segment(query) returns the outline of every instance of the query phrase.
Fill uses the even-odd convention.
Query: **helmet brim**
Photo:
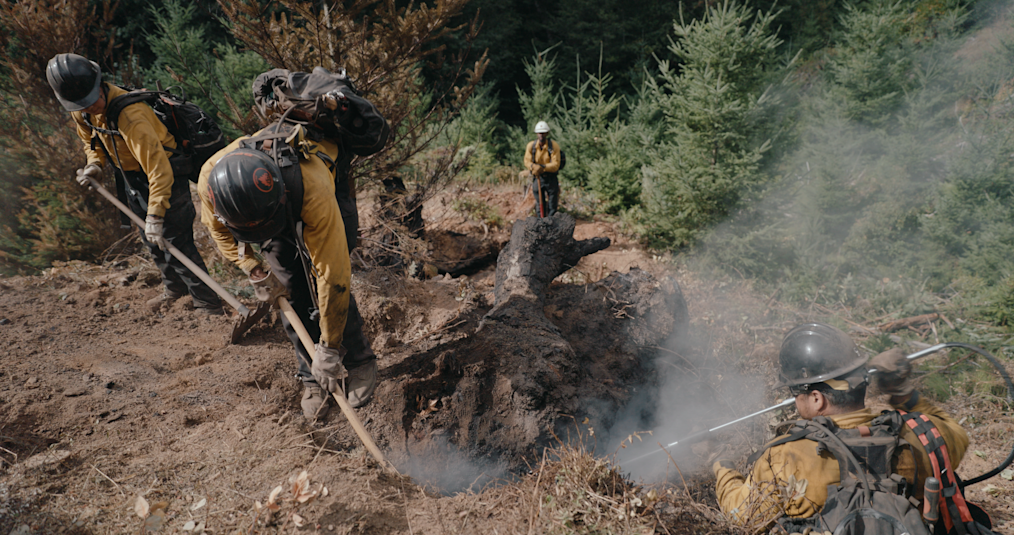
[[[246,243],[263,243],[279,235],[285,229],[287,220],[287,211],[284,204],[280,204],[274,215],[257,226],[244,228],[239,228],[227,225],[229,230],[238,241]]]
[[[96,79],[92,89],[84,98],[74,101],[66,100],[56,93],[56,96],[61,105],[68,111],[81,111],[91,106],[97,102],[99,98],[101,90],[101,85],[102,81],[101,76],[96,76]]]

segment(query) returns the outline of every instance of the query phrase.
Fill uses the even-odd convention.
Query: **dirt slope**
[[[300,416],[293,352],[275,317],[254,327],[238,345],[228,345],[229,319],[195,316],[187,297],[157,315],[143,311],[143,302],[159,293],[157,274],[147,262],[137,258],[104,268],[77,263],[53,268],[45,276],[4,279],[0,288],[0,535],[138,533],[143,523],[133,509],[139,494],[164,517],[158,533],[191,533],[202,524],[208,533],[292,533],[294,511],[306,520],[308,533],[537,533],[568,515],[574,530],[583,515],[534,498],[557,491],[546,485],[567,481],[567,472],[545,474],[541,450],[522,453],[530,436],[513,437],[514,458],[503,458],[504,447],[475,447],[460,432],[482,428],[474,412],[455,404],[454,392],[480,371],[481,360],[467,341],[493,302],[493,272],[491,267],[467,277],[416,280],[382,268],[357,271],[353,285],[381,362],[381,382],[376,401],[359,412],[368,430],[408,477],[386,474],[369,458],[336,408],[327,422],[311,427]],[[644,375],[639,353],[661,342],[647,331],[637,332],[637,303],[609,301],[617,290],[631,295],[664,279],[667,270],[603,221],[579,221],[574,237],[610,236],[614,245],[585,259],[551,286],[543,313],[579,355],[597,355],[580,374],[595,403],[575,415],[574,429],[587,433],[582,420],[604,430]],[[773,345],[795,318],[740,283],[708,282],[685,271],[673,274],[689,308],[691,337],[685,355],[698,365],[687,373],[719,390],[733,384],[728,369],[770,384]],[[701,505],[658,501],[653,511],[625,484],[609,491],[611,516],[627,511],[620,532],[697,533],[722,529]],[[952,408],[959,417],[979,415],[972,433],[974,456],[961,471],[971,476],[1001,459],[1012,435],[1010,415],[982,413],[982,404],[957,398]],[[428,228],[455,232],[502,247],[507,232],[451,209],[451,201],[437,198],[424,211]],[[266,503],[273,487],[285,484],[280,500],[290,497],[289,478],[306,469],[313,490],[329,489],[309,504],[286,503],[270,523],[254,502]],[[493,190],[453,193],[485,200],[507,220],[518,215],[516,193]],[[1012,485],[997,478],[994,491],[972,491],[1008,521]],[[749,401],[731,396],[723,403],[741,415]],[[748,426],[732,438],[741,444],[757,440]],[[482,488],[495,477],[514,480],[513,485]],[[474,490],[443,497],[434,488]]]

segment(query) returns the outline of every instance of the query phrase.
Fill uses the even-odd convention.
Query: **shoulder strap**
[[[123,109],[128,106],[140,102],[146,102],[150,104],[153,100],[159,98],[159,92],[155,91],[147,91],[135,90],[116,97],[108,102],[106,110],[106,117],[107,123],[112,130],[116,131],[118,128],[118,118]],[[117,130],[116,134],[119,135]]]
[[[978,532],[967,504],[964,499],[957,476],[953,471],[946,443],[935,424],[924,413],[899,411],[904,422],[916,435],[928,455],[934,474],[941,484],[940,501],[940,511],[949,532],[953,529],[960,535]]]
[[[767,450],[773,447],[805,438],[816,429],[809,427],[800,427],[799,424],[804,421],[800,420],[794,425],[789,434],[766,444],[764,448],[750,455],[747,460],[747,466],[751,465],[757,461]]]

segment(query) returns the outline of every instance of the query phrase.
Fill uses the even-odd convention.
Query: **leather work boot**
[[[323,389],[318,386],[306,386],[302,396],[301,405],[304,417],[309,420],[320,420],[324,419],[330,410],[330,406],[328,402],[328,395]]]
[[[348,391],[347,398],[352,408],[358,408],[364,406],[371,400],[377,381],[377,375],[378,367],[376,359],[348,371]]]
[[[152,313],[156,313],[161,309],[163,305],[170,305],[184,295],[176,293],[164,288],[161,295],[147,301],[146,304],[147,309]]]

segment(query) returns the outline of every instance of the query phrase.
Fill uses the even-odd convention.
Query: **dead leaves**
[[[312,503],[316,498],[328,496],[328,489],[321,483],[316,488],[311,484],[308,472],[305,470],[289,478],[288,493],[285,497],[281,497],[286,488],[283,484],[275,487],[269,495],[267,501],[264,505],[259,501],[255,502],[254,507],[259,520],[262,515],[264,524],[271,522],[274,514],[281,512],[284,508],[288,510],[283,515],[282,526],[286,525],[290,519],[296,527],[300,528],[307,524],[307,520],[296,512],[301,505]]]
[[[165,522],[166,516],[166,510],[170,504],[166,501],[157,502],[154,506],[150,506],[147,500],[143,496],[138,495],[133,506],[134,512],[144,521],[141,528],[141,534],[152,533],[157,533],[162,527]]]

